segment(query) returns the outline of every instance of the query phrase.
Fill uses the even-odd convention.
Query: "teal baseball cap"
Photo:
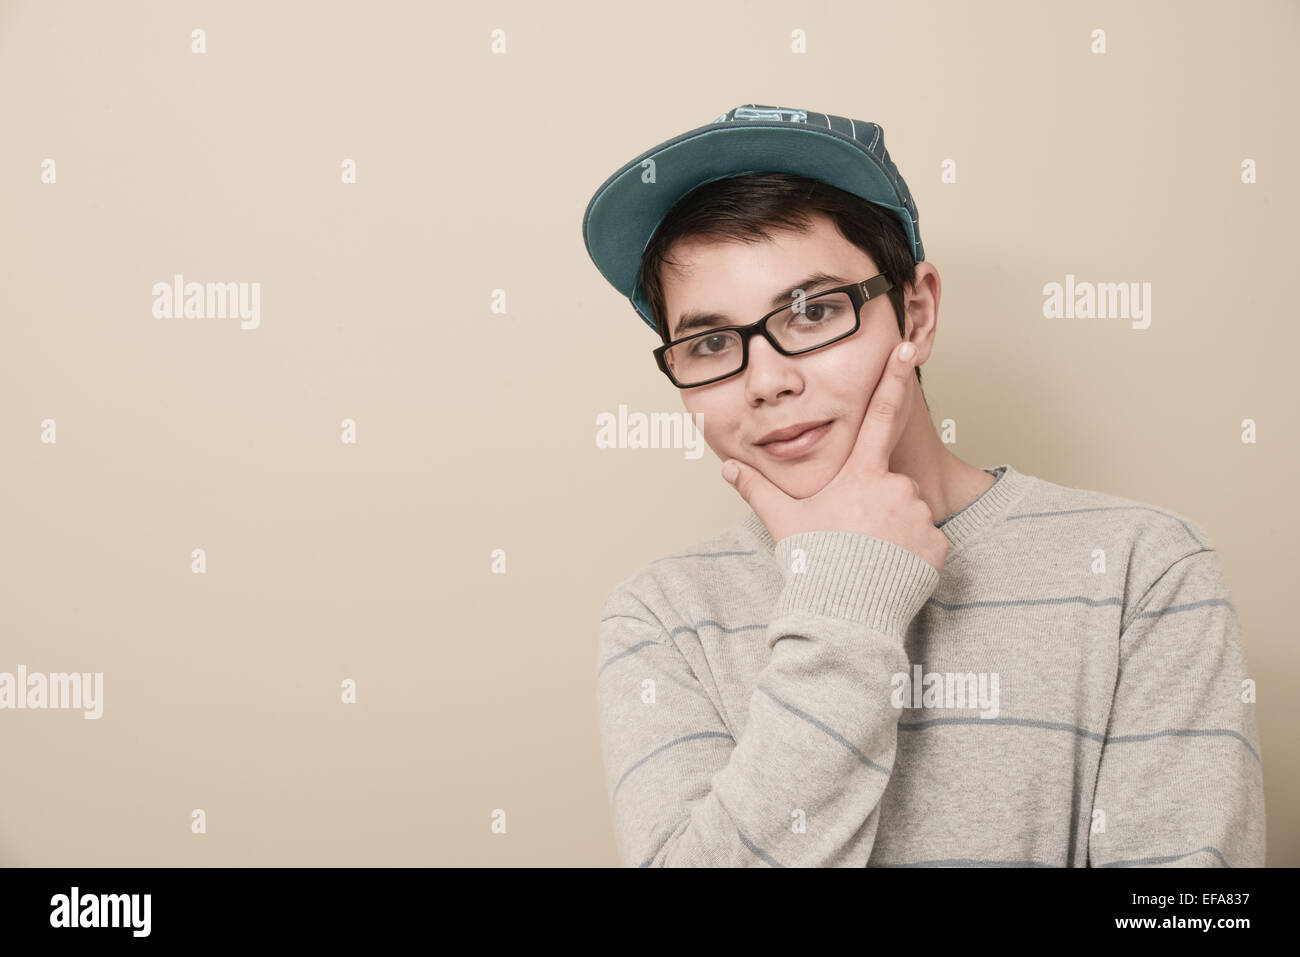
[[[902,224],[916,262],[924,260],[917,209],[908,188],[885,148],[883,127],[875,123],[794,108],[750,104],[734,108],[709,123],[672,138],[635,157],[608,178],[593,195],[583,216],[583,239],[589,255],[605,279],[629,300],[642,320],[657,333],[654,318],[637,280],[643,253],[669,209],[694,188],[716,180],[757,172],[791,172],[819,180],[894,212]]]

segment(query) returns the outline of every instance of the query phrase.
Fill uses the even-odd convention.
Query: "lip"
[[[804,455],[816,445],[829,430],[832,422],[827,422],[807,430],[792,439],[772,441],[761,444],[761,448],[767,453],[777,458],[785,459],[798,457]]]
[[[783,441],[794,438],[807,431],[826,423],[827,420],[812,420],[790,426],[783,429],[771,431],[754,444],[763,445],[776,441]]]

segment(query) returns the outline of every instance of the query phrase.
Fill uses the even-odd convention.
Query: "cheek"
[[[714,421],[710,424],[707,416],[702,431],[706,444],[721,458],[732,457],[737,457],[741,449],[743,442],[739,425],[734,423],[724,424]]]
[[[846,415],[865,408],[883,365],[877,363],[877,355],[869,349],[859,347],[851,349],[846,349],[818,370],[819,375],[808,383],[810,389],[815,388],[819,394],[815,404],[834,414]]]
[[[689,427],[694,430],[698,424],[698,430],[707,446],[721,457],[730,457],[740,445],[739,424],[723,412],[711,410],[708,406],[696,403],[686,407],[686,415],[690,422]]]
[[[835,386],[837,398],[850,408],[864,411],[872,395],[893,345],[888,341],[877,343],[864,339],[851,350],[845,350],[844,363],[836,368]]]

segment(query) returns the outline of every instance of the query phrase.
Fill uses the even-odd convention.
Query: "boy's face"
[[[888,296],[881,295],[862,304],[860,328],[851,336],[802,356],[783,356],[759,335],[750,340],[747,367],[737,375],[713,384],[679,391],[688,413],[703,413],[702,430],[705,440],[721,461],[730,458],[749,464],[789,495],[801,499],[817,493],[836,476],[851,452],[872,394],[892,350],[900,341],[896,316]],[[821,271],[842,278],[844,282],[805,288],[807,297],[833,286],[859,282],[879,273],[870,256],[846,240],[829,218],[818,214],[807,232],[773,231],[770,240],[751,244],[702,238],[682,240],[668,252],[681,267],[664,266],[662,283],[671,339],[680,338],[675,329],[682,312],[700,310],[725,314],[733,324],[750,324],[771,311],[773,296],[786,297],[805,277]],[[757,442],[770,432],[800,423],[830,420],[829,428],[811,448],[796,457],[780,457]],[[917,361],[925,360],[928,350],[920,348]]]

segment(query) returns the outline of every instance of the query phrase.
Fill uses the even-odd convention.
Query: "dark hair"
[[[638,280],[645,295],[662,341],[669,342],[661,273],[664,264],[680,265],[667,258],[668,249],[681,238],[714,237],[749,242],[768,240],[773,229],[808,230],[811,216],[818,213],[827,215],[846,239],[865,252],[893,284],[887,295],[893,306],[901,336],[905,333],[904,285],[915,283],[915,264],[904,228],[894,212],[818,180],[795,174],[776,172],[759,172],[716,180],[694,188],[669,210],[643,253]],[[921,368],[915,368],[916,380],[921,384]]]

